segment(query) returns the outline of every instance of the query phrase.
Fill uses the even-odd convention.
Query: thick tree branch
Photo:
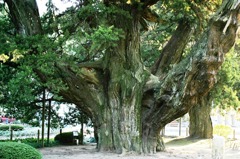
[[[97,69],[103,69],[102,62],[103,61],[95,61],[93,62],[83,62],[78,64],[79,67],[81,68],[86,67],[84,68]]]
[[[35,67],[34,72],[36,73],[43,83],[47,83],[50,79],[54,79],[57,77],[61,79],[68,86],[68,90],[60,90],[59,93],[67,102],[74,103],[79,106],[80,106],[83,111],[91,117],[92,117],[97,109],[95,109],[98,105],[99,96],[95,86],[99,82],[95,76],[94,72],[83,68],[78,73],[73,71],[72,71],[70,67],[66,65],[56,64],[55,67],[56,74],[54,76],[48,75],[43,72],[39,69]],[[39,15],[37,6],[36,1],[30,0],[23,1],[15,0],[5,0],[9,8],[10,12],[11,19],[18,33],[23,36],[32,36],[38,34],[42,34],[42,28]],[[85,65],[91,66],[85,63],[79,65]],[[35,54],[39,54],[38,50]],[[95,64],[96,68],[98,64]],[[48,88],[51,90],[53,88]]]
[[[4,0],[5,3],[7,3],[10,13],[11,19],[16,29],[19,34],[27,36],[28,35],[32,35],[41,34],[42,32],[42,28],[38,10],[37,4],[35,0],[27,0],[23,1],[17,0]]]
[[[234,44],[238,27],[238,22],[240,3],[239,1],[224,1],[220,11],[211,19],[208,31],[203,34],[201,39],[192,50],[190,54],[186,59],[182,61],[171,70],[164,79],[158,92],[153,92],[156,98],[152,98],[152,102],[147,102],[153,105],[146,109],[143,118],[144,122],[153,124],[152,126],[156,129],[161,129],[166,124],[188,112],[192,106],[196,105],[203,96],[207,94],[216,82],[216,74],[224,60],[224,56],[231,48]]]
[[[195,14],[198,20],[197,32],[201,33],[201,32],[203,29],[203,24],[204,16],[201,11],[201,10],[198,6],[194,4],[195,3],[190,1],[190,0],[188,0],[186,1],[191,8]]]
[[[148,79],[144,87],[144,92],[146,92],[150,90],[159,88],[161,83],[158,77],[153,75],[154,74],[151,74]]]
[[[162,53],[160,55],[159,59],[157,60],[152,68],[152,73],[158,76],[162,75],[163,73],[167,73],[171,68],[173,65],[178,63],[181,59],[181,57],[186,45],[189,40],[191,33],[191,27],[188,21],[186,20],[181,20],[176,30],[167,44],[163,49]]]
[[[85,113],[91,116],[92,118],[94,113],[96,115],[98,109],[99,103],[102,97],[102,93],[101,86],[99,86],[99,84],[97,89],[94,85],[97,83],[89,83],[89,79],[86,79],[86,76],[79,74],[78,76],[76,72],[72,71],[70,67],[65,65],[56,64],[57,71],[64,83],[67,84],[67,90],[60,90],[59,94],[65,99],[70,102],[75,104]]]

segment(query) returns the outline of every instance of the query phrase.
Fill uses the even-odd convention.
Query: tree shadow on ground
[[[197,143],[200,142],[207,142],[205,141],[210,139],[200,139],[185,137],[187,138],[172,137],[164,137],[164,141],[166,146],[173,146],[171,145],[180,146],[184,146]]]

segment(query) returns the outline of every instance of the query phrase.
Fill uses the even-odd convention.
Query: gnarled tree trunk
[[[137,10],[132,10],[131,14],[133,19],[131,22],[122,20],[122,24],[128,22],[130,27],[126,30],[125,29],[124,37],[118,42],[118,46],[113,48],[108,55],[107,53],[104,58],[105,59],[104,63],[107,65],[104,71],[108,72],[108,79],[104,79],[109,82],[103,87],[106,87],[105,94],[105,100],[104,109],[107,113],[103,119],[104,123],[99,123],[109,125],[108,127],[104,127],[101,132],[99,141],[102,148],[109,147],[114,148],[117,152],[122,153],[126,151],[134,151],[141,152],[141,133],[142,129],[141,122],[141,101],[143,93],[142,89],[145,83],[147,75],[146,71],[141,61],[140,54],[140,37],[139,14]],[[108,142],[105,138],[100,138],[103,136],[110,137],[112,140],[112,144],[108,146]],[[115,26],[118,27],[116,23]]]

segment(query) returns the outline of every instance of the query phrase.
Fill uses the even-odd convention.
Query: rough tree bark
[[[213,130],[212,123],[210,115],[211,109],[211,103],[209,100],[209,94],[200,99],[198,104],[192,108],[190,109],[189,113],[190,119],[189,132],[190,138],[212,138],[213,136]]]
[[[109,48],[107,52],[100,61],[89,63],[80,64],[78,69],[91,68],[88,72],[91,76],[81,73],[75,71],[67,61],[64,63],[59,62],[54,64],[55,73],[68,87],[68,89],[60,90],[59,94],[67,101],[74,103],[83,111],[92,118],[98,131],[99,150],[113,150],[119,153],[126,153],[131,151],[135,151],[141,153],[155,153],[158,144],[160,131],[166,124],[188,112],[191,108],[199,102],[200,97],[205,96],[215,83],[215,77],[224,59],[224,56],[234,44],[236,33],[238,26],[238,15],[240,5],[238,1],[230,0],[224,1],[218,12],[210,21],[208,31],[203,34],[201,38],[192,49],[189,55],[185,58],[181,58],[182,53],[187,43],[191,28],[187,21],[183,20],[167,45],[151,71],[147,70],[142,63],[139,49],[140,45],[140,20],[144,11],[159,0],[149,0],[140,5],[129,5],[124,2],[118,2],[112,1],[107,5],[114,5],[128,11],[131,17],[131,20],[114,15],[108,19],[111,24],[124,31],[123,37],[118,41],[117,46]],[[12,0],[5,0],[9,7],[12,20],[19,34],[30,36],[37,34],[42,34],[36,4],[29,0],[24,1]],[[44,82],[57,76],[50,77],[37,69],[35,70],[37,74]],[[34,17],[26,20],[25,15],[30,15]],[[29,6],[30,4],[34,6],[26,9],[24,6]],[[129,24],[123,26],[120,24]]]

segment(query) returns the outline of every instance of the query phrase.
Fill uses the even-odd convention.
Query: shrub
[[[0,145],[0,158],[3,159],[41,159],[42,157],[42,156],[39,151],[38,151],[34,148],[26,144],[14,142],[1,142]]]
[[[213,129],[213,134],[225,137],[225,138],[229,138],[228,137],[231,133],[233,131],[231,127],[224,125],[215,125]]]
[[[23,139],[17,139],[12,141],[8,139],[9,140],[0,140],[0,142],[20,142],[31,146],[35,148],[41,148],[42,146],[41,140],[37,141],[39,140],[35,138],[27,138]],[[49,142],[49,144],[47,144],[47,139],[44,139],[44,144],[45,142],[44,146],[47,147],[51,147],[58,146],[59,144],[59,142],[55,141],[53,140],[55,139],[50,139]]]
[[[24,129],[24,127],[20,125],[11,125],[11,129],[15,131],[22,130]],[[0,125],[0,131],[8,131],[9,129],[9,125]]]
[[[19,142],[24,143],[31,146],[35,148],[41,148],[42,146],[41,138],[38,142],[38,139],[34,138],[27,138],[25,139],[19,139],[16,141],[21,141]],[[44,146],[47,147],[51,147],[59,145],[60,144],[52,139],[49,140],[49,144],[47,144],[47,139],[44,139]]]
[[[70,145],[74,144],[73,141],[73,139],[77,139],[80,140],[80,138],[81,134],[78,135],[80,136],[75,137],[73,136],[73,132],[66,132],[59,134],[55,136],[54,140],[60,142],[58,143],[62,144],[66,145],[64,144]]]

